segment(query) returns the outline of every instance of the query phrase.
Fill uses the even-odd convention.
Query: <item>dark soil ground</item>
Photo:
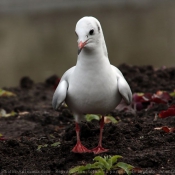
[[[30,78],[23,78],[19,84],[19,87],[11,88],[3,88],[15,93],[16,97],[0,97],[0,109],[4,109],[8,113],[14,111],[18,114],[8,117],[0,117],[0,132],[3,136],[0,141],[0,170],[1,174],[63,174],[67,174],[69,169],[75,166],[93,162],[93,158],[97,156],[92,153],[78,154],[70,152],[76,142],[76,138],[74,120],[72,115],[68,108],[62,107],[57,111],[53,110],[51,104],[55,84],[56,76],[52,76],[42,83],[35,84]],[[101,156],[108,155],[120,155],[124,157],[122,161],[132,165],[140,169],[139,172],[133,172],[132,174],[164,174],[169,175],[175,174],[175,133],[167,133],[162,130],[156,130],[153,128],[164,126],[175,127],[175,117],[169,117],[164,119],[158,118],[155,121],[155,114],[162,110],[166,109],[168,105],[175,104],[175,99],[172,97],[168,104],[154,104],[150,109],[138,111],[136,116],[131,113],[111,111],[111,115],[120,121],[116,124],[109,123],[104,125],[103,146],[109,148],[109,152],[101,154]],[[123,73],[131,88],[133,93],[138,92],[149,92],[154,93],[159,90],[164,90],[170,92],[174,91],[175,87],[175,68],[163,68],[155,70],[152,66],[146,66],[140,67],[136,66],[120,65],[119,68]],[[89,148],[93,148],[97,145],[99,133],[99,128],[98,121],[84,122],[81,125],[81,137],[83,144]],[[61,146],[50,146],[54,143],[59,141]],[[38,145],[44,145],[38,151]]]

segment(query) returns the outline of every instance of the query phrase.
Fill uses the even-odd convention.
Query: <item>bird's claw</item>
[[[92,149],[91,151],[95,154],[99,154],[105,152],[107,152],[109,150],[104,148],[103,147],[98,145],[97,147]]]
[[[79,144],[78,142],[72,150],[72,152],[77,153],[88,153],[92,152],[92,151],[88,149],[84,146],[80,143],[82,142],[79,142]]]

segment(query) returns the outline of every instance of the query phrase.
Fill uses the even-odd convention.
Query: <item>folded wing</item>
[[[111,65],[114,72],[115,72],[117,80],[118,80],[118,89],[123,98],[128,105],[132,102],[132,93],[130,87],[125,79],[123,75],[119,69],[112,65]]]
[[[54,109],[56,109],[60,106],[63,101],[64,103],[64,101],[66,97],[68,87],[68,83],[64,80],[63,81],[58,84],[60,85],[58,85],[56,90],[55,91],[54,95],[53,96],[52,105]]]
[[[56,109],[65,101],[69,85],[69,79],[71,75],[71,74],[75,67],[73,67],[71,68],[65,72],[60,81],[60,82],[57,87],[53,96],[52,103],[53,108]]]

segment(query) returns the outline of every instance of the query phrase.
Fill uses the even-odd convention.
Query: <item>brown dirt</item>
[[[74,166],[91,163],[95,156],[93,153],[81,154],[72,153],[71,150],[76,142],[76,137],[74,127],[74,120],[70,110],[66,107],[62,107],[57,111],[53,110],[51,104],[55,84],[56,76],[52,76],[43,83],[35,84],[29,77],[24,77],[21,81],[19,87],[13,88],[3,88],[15,93],[17,97],[0,97],[0,109],[4,109],[8,114],[12,111],[18,112],[15,116],[5,117],[0,117],[0,132],[3,136],[0,141],[0,172],[3,174],[26,174],[67,174],[68,170]],[[131,173],[133,174],[167,174],[165,175],[175,174],[175,133],[166,133],[162,130],[155,130],[154,127],[166,126],[175,127],[175,117],[171,117],[164,119],[159,118],[155,120],[155,114],[160,111],[167,108],[171,104],[175,104],[175,99],[172,97],[168,104],[155,104],[148,110],[144,109],[138,112],[136,116],[130,113],[120,112],[113,110],[110,114],[120,121],[116,124],[105,124],[103,139],[103,146],[110,149],[109,152],[101,154],[101,156],[108,155],[123,155],[123,161],[141,169],[143,171]],[[144,66],[140,67],[136,66],[120,65],[119,67],[130,85],[133,92],[149,92],[154,93],[159,90],[165,90],[171,93],[175,88],[175,68],[164,68],[156,70],[151,66]],[[98,121],[84,122],[81,125],[81,137],[83,144],[90,148],[94,148],[97,144],[99,133],[99,128]],[[54,147],[50,145],[58,141],[61,143],[59,147]],[[38,145],[43,145],[48,143],[48,147],[43,147],[38,151]],[[21,113],[26,111],[27,114]]]

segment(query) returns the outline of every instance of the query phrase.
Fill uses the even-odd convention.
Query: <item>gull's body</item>
[[[65,101],[70,109],[71,109],[76,121],[77,126],[75,131],[79,131],[78,123],[85,114],[100,114],[103,116],[115,108],[120,102],[123,97],[127,104],[131,103],[132,94],[129,86],[122,74],[117,68],[111,65],[109,61],[105,42],[102,31],[101,26],[97,19],[90,17],[84,17],[77,22],[76,28],[76,32],[78,36],[79,52],[76,66],[71,68],[63,75],[59,84],[54,94],[52,103],[54,108],[57,108],[61,103]],[[87,152],[87,150],[81,151],[73,150],[76,152]],[[96,153],[100,153],[99,148],[97,152],[93,151]],[[106,151],[105,149],[100,151],[102,152]],[[79,137],[79,132],[77,137]]]

